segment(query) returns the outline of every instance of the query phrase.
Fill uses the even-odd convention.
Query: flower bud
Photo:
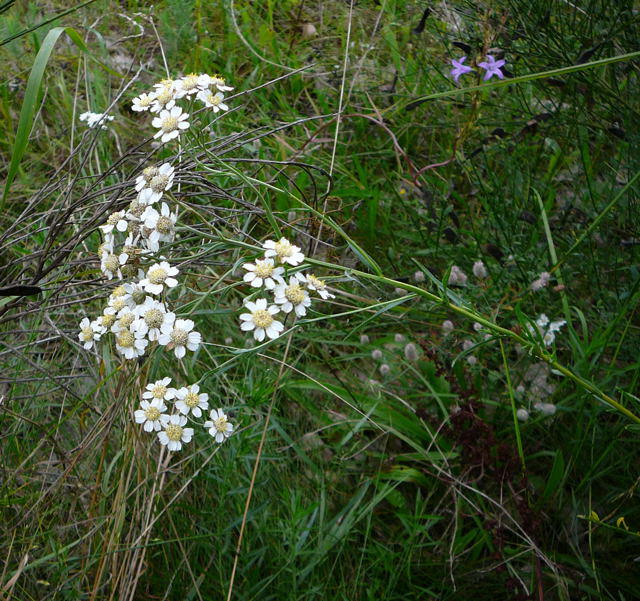
[[[380,372],[382,376],[387,376],[390,372],[390,366],[387,364],[382,364],[379,369]]]
[[[523,408],[519,408],[516,413],[517,419],[522,422],[526,422],[529,418],[529,412],[525,409]]]
[[[382,351],[379,349],[375,349],[371,352],[371,356],[374,360],[378,360],[382,359]]]
[[[408,343],[404,349],[404,355],[406,360],[412,362],[417,361],[419,357],[416,345],[412,343]]]
[[[365,344],[369,344],[370,340],[369,336],[365,334],[362,334],[360,337],[360,343],[364,345]]]

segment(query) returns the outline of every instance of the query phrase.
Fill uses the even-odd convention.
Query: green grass
[[[45,22],[0,47],[6,77],[0,88],[2,171],[8,189],[0,236],[0,287],[27,283],[43,287],[39,297],[0,297],[0,502],[2,510],[0,590],[6,599],[225,599],[229,588],[238,538],[266,416],[273,405],[247,517],[232,593],[234,599],[633,599],[637,596],[640,517],[638,498],[638,425],[588,391],[591,385],[640,416],[638,340],[638,59],[590,65],[637,51],[638,19],[631,2],[592,1],[583,6],[539,0],[433,4],[423,32],[414,33],[426,6],[418,2],[355,2],[349,23],[349,3],[169,1],[155,5],[153,16],[172,76],[197,71],[222,73],[239,93],[290,73],[286,78],[229,102],[234,110],[211,125],[215,137],[193,127],[181,161],[188,173],[177,195],[183,236],[166,252],[181,265],[181,289],[171,299],[181,316],[190,313],[208,346],[178,365],[159,352],[141,367],[120,361],[106,342],[97,358],[77,346],[77,322],[100,311],[109,290],[96,268],[97,226],[130,198],[130,181],[142,164],[171,157],[171,149],[152,152],[150,118],[129,111],[130,99],[166,74],[146,3],[97,1],[49,22],[69,7],[56,2],[15,5],[0,16],[0,41]],[[315,309],[286,344],[280,341],[246,353],[236,314],[244,294],[234,274],[259,242],[280,231],[310,249],[321,230],[315,267],[341,295]],[[159,463],[159,446],[131,420],[141,386],[167,374],[185,383],[198,381],[218,406],[230,408],[239,431],[220,448],[200,431],[185,451]],[[478,58],[490,48],[503,49],[512,81],[478,89],[471,74],[456,88],[448,76],[450,58],[465,54],[453,42],[467,43]],[[542,314],[569,322],[542,359],[576,376],[548,372],[540,394],[558,409],[550,418],[535,410],[541,349],[528,337],[527,323]],[[83,37],[87,53],[60,37],[47,63],[39,96],[26,87],[36,57],[52,27],[72,27]],[[20,161],[15,152],[20,111],[25,102],[34,101],[33,129]],[[107,132],[88,131],[76,119],[85,110],[102,112],[112,103],[115,118]],[[453,264],[470,276],[466,288],[442,286]],[[489,342],[472,325],[484,317],[501,328]],[[332,161],[345,51],[348,58],[340,125]],[[529,287],[542,271],[552,271],[552,284],[535,294]],[[475,279],[471,266],[481,258],[489,278]],[[406,342],[417,345],[418,361],[405,357]],[[301,24],[313,23],[318,35],[303,37]],[[513,418],[518,407],[531,411],[526,423]],[[445,318],[456,325],[446,337],[440,327]],[[424,284],[413,280],[418,269],[427,274]]]

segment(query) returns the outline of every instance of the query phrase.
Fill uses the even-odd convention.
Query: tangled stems
[[[458,305],[447,300],[445,295],[440,296],[414,285],[382,276],[369,273],[340,265],[309,258],[305,260],[310,264],[324,267],[397,288],[406,290],[430,301],[439,304],[447,309],[473,321],[480,323],[499,338],[508,338],[520,344],[532,354],[548,364],[554,369],[575,382],[579,386],[592,394],[633,421],[640,424],[640,418],[613,398],[605,393],[593,383],[577,374],[561,364],[550,354],[534,342],[526,339],[515,332],[491,322],[490,320],[472,309]],[[258,250],[256,246],[230,239],[222,238],[227,244]]]

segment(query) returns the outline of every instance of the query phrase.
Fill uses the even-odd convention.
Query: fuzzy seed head
[[[156,224],[156,229],[159,233],[164,234],[170,234],[173,230],[173,223],[170,218],[165,216],[160,216]]]

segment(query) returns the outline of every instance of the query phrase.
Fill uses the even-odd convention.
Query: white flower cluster
[[[224,102],[224,92],[232,90],[221,77],[192,73],[175,80],[167,79],[155,84],[151,91],[133,99],[132,110],[138,112],[149,111],[158,115],[152,120],[152,126],[158,130],[154,136],[164,143],[168,142],[179,137],[181,133],[189,127],[189,114],[175,103],[183,99],[188,100],[195,98],[216,113],[220,111],[227,111],[229,107]]]
[[[126,360],[140,358],[154,345],[162,346],[180,359],[189,351],[196,352],[202,343],[201,334],[194,330],[194,322],[189,319],[180,319],[167,307],[166,296],[178,283],[179,270],[161,256],[157,259],[150,256],[160,250],[161,244],[174,242],[177,212],[161,199],[173,186],[175,169],[168,163],[145,168],[135,181],[136,196],[127,209],[113,212],[100,227],[104,239],[99,249],[101,271],[108,280],[117,279],[123,281],[113,289],[102,314],[92,321],[85,317],[80,324],[79,340],[88,351],[107,332],[114,333],[116,350]],[[195,96],[216,112],[227,109],[221,92],[232,89],[219,77],[192,74],[177,80],[164,81],[154,86],[154,91],[136,98],[132,104],[135,111],[150,110],[159,114],[152,124],[160,130],[155,136],[164,143],[176,138],[189,124],[181,108],[175,105],[176,100]],[[184,442],[190,441],[194,429],[185,427],[188,413],[199,418],[208,407],[207,394],[200,394],[196,384],[178,389],[168,388],[169,377],[147,387],[140,410],[134,415],[147,431],[157,430],[160,441],[171,450],[179,450]],[[211,411],[211,420],[204,424],[219,443],[234,430],[222,409]],[[106,115],[85,115],[90,127],[103,122]],[[164,401],[173,400],[178,413],[167,415]]]
[[[113,121],[114,117],[106,114],[89,112],[85,112],[79,115],[79,120],[87,123],[88,128],[93,128],[99,125],[103,130],[107,130],[105,123],[109,121]]]
[[[265,338],[276,339],[284,330],[284,324],[273,317],[281,311],[286,314],[293,312],[299,317],[303,317],[311,303],[309,291],[316,292],[323,300],[336,297],[328,291],[324,281],[309,273],[305,274],[300,271],[290,274],[286,273],[287,269],[298,266],[304,262],[305,257],[300,248],[292,244],[284,237],[278,241],[268,240],[262,245],[265,250],[264,257],[243,265],[243,269],[247,271],[242,279],[254,288],[261,289],[274,296],[271,303],[264,296],[253,300],[246,298],[242,304],[247,311],[239,316],[241,331],[253,331],[254,338],[261,343]]]
[[[555,340],[555,336],[561,329],[566,324],[566,320],[550,321],[546,314],[541,314],[536,321],[537,331],[541,336],[546,347],[547,346],[551,346]],[[529,329],[532,334],[536,334],[536,329],[531,324],[527,324]]]
[[[189,418],[200,418],[205,410],[209,410],[208,394],[201,392],[197,383],[177,389],[168,386],[172,381],[169,376],[147,385],[143,393],[139,409],[134,412],[136,423],[142,424],[145,432],[156,432],[160,443],[167,447],[169,451],[178,451],[182,449],[182,445],[190,442],[194,433],[194,428],[186,427]],[[205,421],[203,426],[217,443],[221,443],[231,435],[235,427],[228,421],[228,417],[222,409],[212,409],[210,413],[210,420]],[[173,412],[169,413],[166,403],[173,403]]]

